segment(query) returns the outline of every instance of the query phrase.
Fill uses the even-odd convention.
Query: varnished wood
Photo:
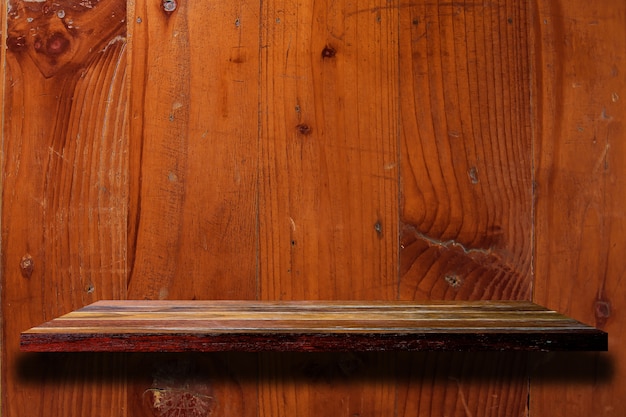
[[[132,352],[177,351],[325,351],[345,350],[354,351],[401,350],[606,350],[607,334],[529,302],[436,302],[419,304],[409,303],[315,302],[177,301],[100,301],[24,332],[21,336],[21,349],[27,351],[128,351]]]
[[[624,195],[623,102],[624,11],[622,1],[584,2],[499,0],[488,2],[413,1],[236,1],[232,2],[130,1],[108,0],[4,1],[2,54],[4,71],[2,200],[2,416],[120,417],[243,416],[463,416],[624,415],[624,361],[620,361],[624,291],[620,291]],[[532,300],[610,332],[611,352],[590,355],[587,363],[560,354],[530,356],[530,378],[528,356],[441,352],[356,355],[349,351],[330,356],[270,354],[127,355],[93,354],[52,355],[59,366],[49,367],[49,356],[19,352],[19,334],[23,330],[103,298],[122,299],[173,299]],[[573,382],[555,366],[588,372]]]
[[[576,369],[589,376],[584,383],[565,383],[570,377],[564,376],[557,384],[554,375],[567,375],[573,361],[571,357],[536,358],[531,365],[536,371],[532,378],[529,415],[562,417],[567,416],[626,415],[626,403],[620,399],[626,391],[626,333],[623,249],[626,245],[626,169],[626,141],[626,3],[618,0],[600,2],[538,0],[533,3],[535,76],[534,121],[536,128],[535,162],[536,170],[536,243],[535,269],[537,276],[534,293],[537,302],[609,332],[610,352],[576,359]]]
[[[259,239],[259,298],[266,300],[315,299],[394,299],[396,294],[398,206],[397,87],[397,10],[395,2],[376,0],[357,3],[329,1],[286,3],[272,0],[263,3],[261,29],[262,45],[269,45],[261,50],[261,108]]]
[[[527,2],[505,0],[493,2],[409,2],[400,11],[399,51],[400,155],[400,241],[398,297],[407,300],[478,300],[497,299],[530,300],[532,284],[532,140],[530,110],[530,16]],[[522,356],[512,356],[506,361],[490,361],[469,354],[451,364],[449,356],[411,357],[402,365],[412,370],[407,379],[398,384],[398,416],[481,416],[524,415],[528,390],[527,378],[522,377],[527,363]],[[499,383],[481,384],[475,381],[464,383],[464,373],[472,369],[489,369]]]
[[[261,14],[260,119],[259,244],[259,300],[341,299],[346,300],[396,299],[397,294],[398,230],[398,193],[399,151],[397,138],[398,102],[398,0],[335,1],[331,0],[286,2],[281,0],[262,1]],[[393,386],[367,381],[327,384],[307,384],[292,375],[290,364],[274,354],[260,358],[259,412],[261,416],[294,415],[392,415],[395,394]],[[376,356],[367,366],[370,370],[394,367],[393,358]],[[307,362],[303,367],[318,366]]]
[[[123,417],[127,409],[124,361],[95,356],[76,358],[59,358],[59,373],[52,374],[45,366],[31,378],[24,378],[20,365],[25,357],[19,350],[19,331],[102,298],[125,298],[127,275],[125,240],[127,231],[128,171],[128,133],[126,2],[122,0],[81,1],[65,0],[40,2],[11,0],[1,9],[8,12],[2,46],[6,47],[2,140],[2,305],[3,330],[2,341],[2,416],[56,416],[73,417],[112,414]],[[87,379],[86,375],[100,375],[105,380],[73,384],[76,379]]]
[[[440,3],[418,2],[400,12],[400,100],[401,128],[400,279],[399,296],[403,299],[429,300],[438,299],[529,299],[531,290],[532,196],[530,97],[530,42],[527,3],[513,1],[500,1],[487,3]]]
[[[128,281],[129,298],[172,299],[255,298],[257,289],[258,143],[259,37],[257,3],[250,1],[214,3],[209,7],[202,3],[181,1],[168,3],[175,10],[165,11],[163,2],[136,1],[132,19],[132,68],[130,138],[130,194],[128,247],[130,270]]]
[[[129,299],[207,299],[222,298],[253,299],[257,297],[258,239],[259,56],[260,52],[258,1],[160,1],[138,0],[129,14],[131,60],[129,169],[130,193],[127,241],[119,242],[128,252],[129,272],[127,286]],[[204,357],[197,364],[186,359],[172,359],[175,365],[154,358],[133,356],[128,366],[130,371],[142,376],[128,382],[129,415],[137,417],[198,415],[256,417],[258,387],[255,381],[238,379],[236,370],[242,365],[216,362],[210,357]],[[207,395],[216,399],[207,410],[205,402]],[[257,364],[252,361],[246,365],[252,373]],[[164,383],[166,391],[153,391],[154,387],[163,388]]]

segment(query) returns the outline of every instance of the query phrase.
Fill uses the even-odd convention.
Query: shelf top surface
[[[335,301],[292,301],[282,302],[244,301],[171,301],[128,300],[124,301],[100,301],[23,332],[21,336],[22,351],[137,351],[298,350],[311,351],[334,350],[490,350],[494,349],[539,350],[606,350],[607,338],[606,333],[533,303],[521,301],[429,302]]]

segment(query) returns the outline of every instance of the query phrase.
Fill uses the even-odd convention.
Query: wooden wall
[[[477,2],[311,1],[58,0],[7,0],[3,41],[2,288],[2,416],[8,416],[364,416],[616,416],[626,414],[621,312],[626,300],[620,285],[624,270],[619,254],[626,241],[624,223],[626,185],[624,129],[626,90],[626,5],[620,0],[594,2],[554,0]],[[610,354],[429,353],[246,354],[234,353],[191,355],[58,354],[28,355],[18,352],[18,336],[22,330],[99,299],[403,299],[531,299],[610,332]]]
[[[625,414],[626,406],[619,398],[626,394],[625,322],[620,309],[626,305],[626,292],[621,284],[626,268],[620,253],[626,242],[626,168],[626,105],[626,3],[619,1],[588,2],[576,1],[539,1],[534,5],[533,52],[535,57],[534,104],[535,227],[534,298],[536,302],[563,311],[580,320],[594,325],[609,332],[609,355],[562,355],[534,358],[533,368],[539,370],[531,387],[530,414],[555,416],[582,415],[612,416]],[[548,375],[559,374],[560,378]]]

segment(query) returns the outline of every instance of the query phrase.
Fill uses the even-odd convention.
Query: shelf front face
[[[41,352],[62,352],[96,351],[103,352],[264,351],[322,351],[449,350],[456,351],[509,350],[549,351],[554,350],[608,350],[608,338],[606,333],[533,303],[520,301],[474,302],[332,302],[310,301],[276,302],[244,301],[129,301],[100,301],[23,332],[20,339],[22,351]]]

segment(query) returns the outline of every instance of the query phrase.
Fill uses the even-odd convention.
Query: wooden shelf
[[[606,333],[529,302],[506,301],[490,302],[320,302],[308,301],[286,302],[232,301],[100,301],[21,333],[21,350],[26,351],[63,351],[67,352],[90,351],[124,352],[241,351],[319,351],[452,350],[457,351],[506,350],[548,351],[553,350],[607,350],[609,341]]]

